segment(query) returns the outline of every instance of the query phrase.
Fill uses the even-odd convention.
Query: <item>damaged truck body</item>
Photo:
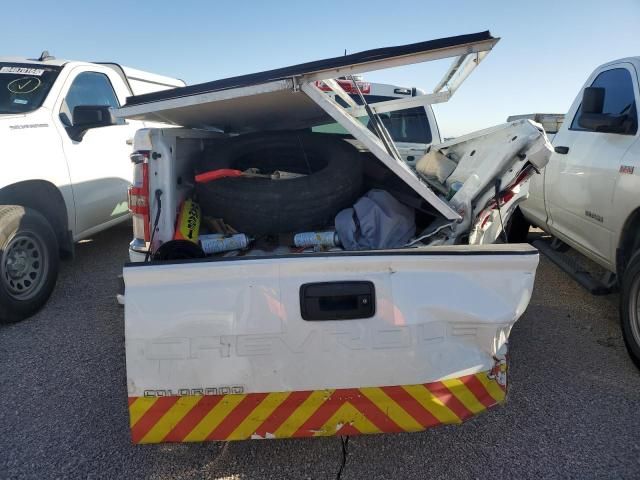
[[[131,262],[124,267],[127,377],[132,438],[137,443],[301,437],[424,430],[436,425],[460,422],[504,400],[506,390],[507,342],[511,328],[527,307],[532,291],[539,254],[529,245],[495,244],[517,204],[526,197],[529,177],[544,167],[551,151],[542,128],[526,119],[498,126],[442,143],[435,139],[421,159],[411,163],[398,149],[398,137],[410,141],[432,104],[446,101],[499,40],[486,32],[385,48],[176,89],[170,92],[131,97],[116,115],[131,119],[159,120],[179,127],[138,130],[134,142],[135,183],[129,191],[135,237],[130,246]],[[356,74],[446,58],[454,59],[442,80],[428,95],[400,87],[394,90],[407,97],[367,100],[369,86]],[[348,134],[317,133],[315,127],[336,121]],[[416,117],[397,115],[412,109]]]

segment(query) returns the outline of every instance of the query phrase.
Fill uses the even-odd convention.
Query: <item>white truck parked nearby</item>
[[[112,117],[111,110],[123,104],[128,96],[184,86],[182,81],[109,63],[92,63],[55,59],[45,52],[37,60],[15,57],[0,57],[0,144],[3,150],[2,175],[0,179],[0,323],[22,320],[37,311],[46,301],[54,288],[57,276],[59,254],[71,255],[75,242],[124,220],[128,217],[127,190],[132,178],[128,158],[135,132],[146,125],[138,121],[123,122]]]
[[[530,183],[530,197],[520,207],[520,211],[514,215],[509,237],[513,242],[525,241],[530,224],[541,228],[556,238],[552,248],[543,242],[534,243],[568,273],[594,293],[606,293],[619,286],[621,293],[620,315],[623,334],[628,351],[636,363],[640,365],[640,135],[638,128],[638,117],[640,57],[616,60],[598,67],[589,77],[573,103],[553,141],[555,151],[542,175],[535,176]],[[566,244],[606,269],[605,279],[595,279],[579,264],[561,253]]]
[[[133,442],[142,443],[301,437],[411,431],[460,422],[505,400],[507,343],[511,328],[529,304],[539,253],[529,245],[491,245],[525,193],[529,176],[544,167],[552,150],[541,127],[525,119],[442,143],[432,126],[430,151],[411,166],[396,144],[429,116],[423,107],[447,100],[499,40],[484,32],[400,46],[379,49],[132,98],[115,115],[150,122],[161,119],[183,128],[140,129],[134,139],[134,183],[129,194],[135,235],[130,247],[132,262],[124,266],[125,339],[130,420]],[[428,94],[385,98],[370,104],[354,74],[450,57],[455,59],[441,82]],[[348,138],[312,130],[333,120],[349,134]],[[419,123],[412,124],[399,112],[419,108]]]
[[[425,155],[430,144],[437,144],[442,141],[435,115],[430,104],[395,111],[385,111],[381,109],[379,114],[381,119],[388,131],[402,159],[411,167],[415,167],[417,161]],[[359,89],[368,103],[374,105],[386,101],[422,96],[425,92],[417,88],[412,88],[395,85],[375,83],[362,81],[361,77],[355,76]],[[338,123],[334,122],[330,124],[314,126],[312,132],[343,135],[347,138],[353,138],[346,129]],[[352,100],[358,104],[363,103],[354,88],[353,82],[345,77],[336,80],[337,84],[347,93]],[[320,81],[316,83],[319,88],[345,107],[345,102],[327,85]],[[367,115],[359,117],[360,121],[370,127],[370,121]],[[355,145],[358,140],[351,140]]]

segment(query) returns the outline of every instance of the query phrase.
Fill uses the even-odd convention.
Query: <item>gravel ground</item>
[[[231,478],[334,478],[341,458],[339,438],[196,444],[134,446],[129,441],[123,341],[123,310],[115,304],[116,278],[125,259],[130,230],[125,226],[107,232],[77,246],[77,258],[63,264],[55,294],[42,312],[23,323],[0,327],[0,478]],[[592,297],[543,257],[538,271],[536,287],[531,304],[512,332],[509,402],[460,426],[442,427],[421,433],[351,437],[349,453],[343,479],[424,478],[640,478],[640,375],[626,355],[618,327],[617,295]]]

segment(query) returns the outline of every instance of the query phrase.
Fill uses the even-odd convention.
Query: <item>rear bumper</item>
[[[506,359],[498,359],[491,370],[456,378],[423,384],[411,385],[266,393],[231,393],[235,387],[222,387],[214,395],[172,395],[171,390],[145,391],[144,397],[129,397],[130,422],[133,443],[219,441],[368,434],[422,431],[439,425],[460,423],[504,401],[506,396]]]

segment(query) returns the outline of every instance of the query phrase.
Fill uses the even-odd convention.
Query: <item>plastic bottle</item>
[[[221,234],[211,234],[207,235],[200,235],[199,239],[202,249],[206,254],[210,254],[243,249],[247,248],[253,239],[244,234],[225,235]]]
[[[335,231],[325,231],[323,232],[305,232],[299,233],[294,236],[294,246],[303,248],[314,247],[332,248],[340,245],[339,239]]]

